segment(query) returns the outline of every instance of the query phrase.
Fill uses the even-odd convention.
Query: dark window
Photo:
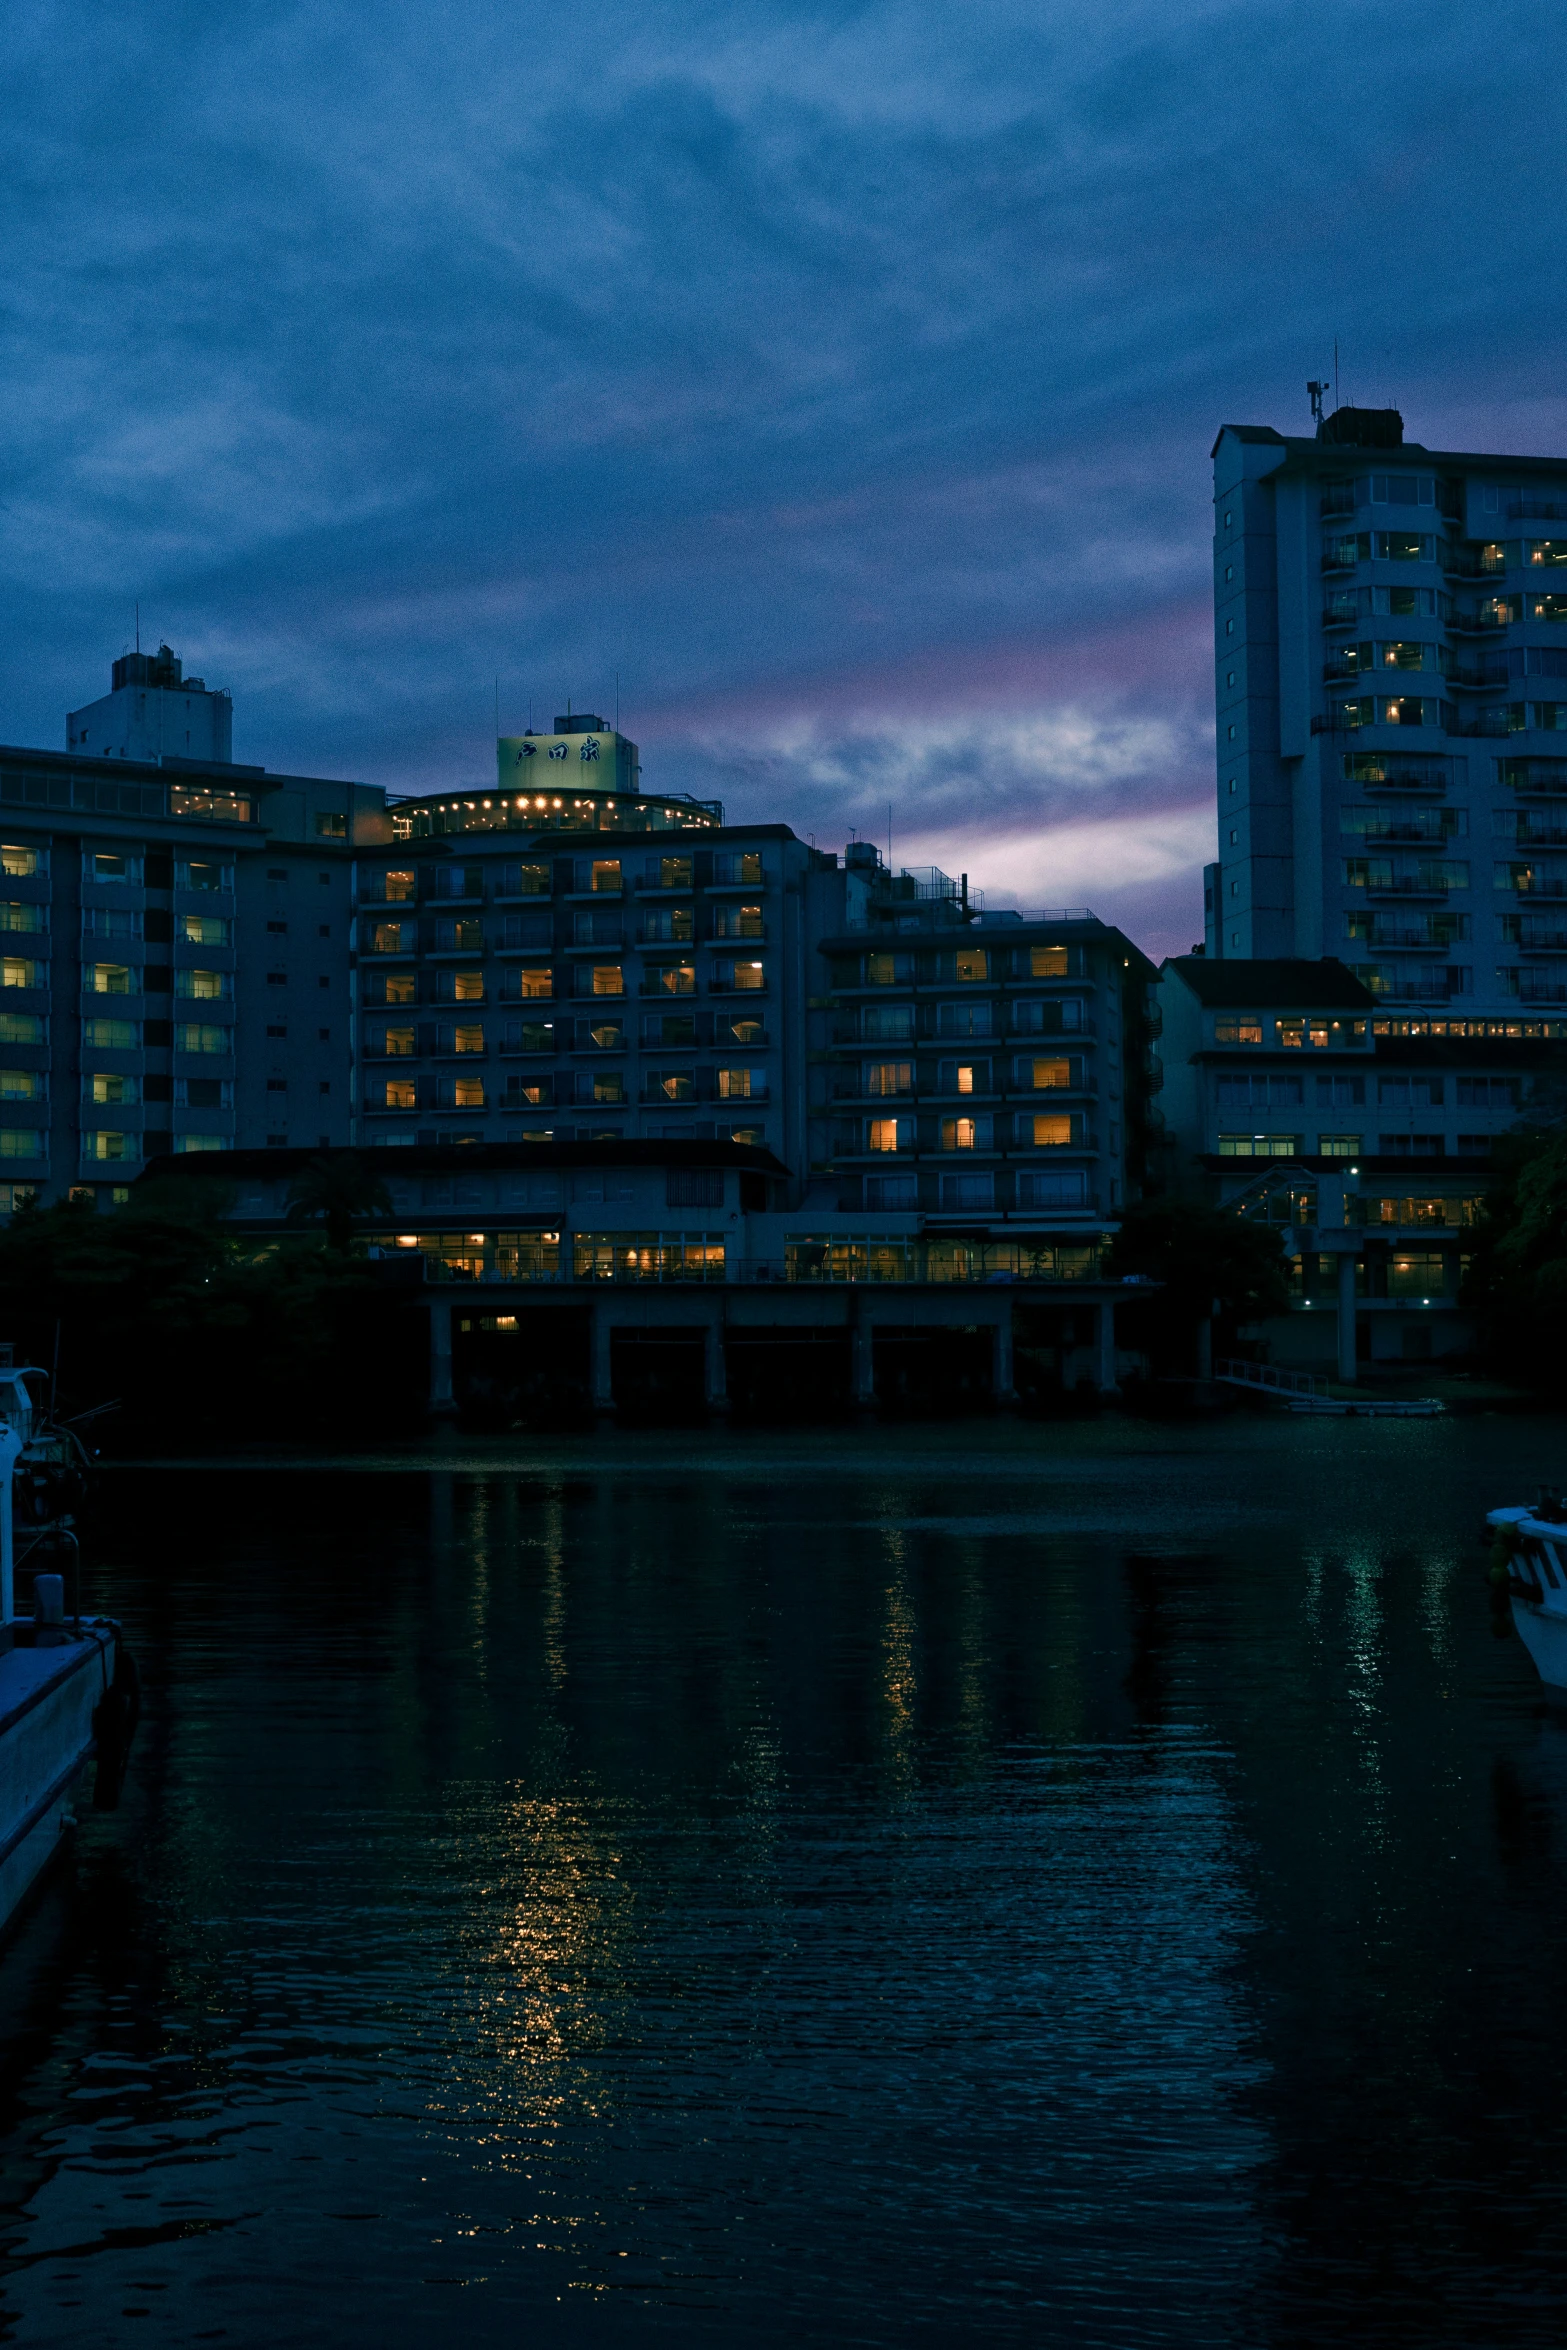
[[[330,938],[331,934],[331,926],[328,924],[323,924],[319,926],[319,936],[323,938]]]
[[[267,1026],[266,1033],[269,1038],[286,1039],[288,1032],[286,1024],[271,1024]]]
[[[320,1028],[318,1031],[318,1040],[324,1043],[330,1042],[331,1032],[329,1028]]]
[[[328,1095],[331,1091],[331,1084],[329,1080],[321,1080],[318,1087],[319,1093],[323,1095]]]
[[[267,1091],[272,1092],[285,1092],[288,1088],[288,1080],[284,1078],[268,1078],[267,1083]]]
[[[207,1109],[218,1109],[222,1107],[222,1079],[190,1078],[186,1080],[187,1105],[192,1108]]]
[[[286,882],[288,878],[288,873],[286,869],[268,869],[267,878],[272,881],[281,881]]]
[[[323,988],[330,988],[331,984],[331,978],[327,975],[321,975],[318,979],[318,987]]]
[[[267,974],[267,983],[271,985],[282,986],[287,984],[287,973],[274,971]]]
[[[278,920],[269,920],[267,924],[267,931],[272,934],[287,934],[288,925],[286,921]]]
[[[719,1170],[672,1170],[666,1174],[666,1204],[670,1207],[721,1207],[723,1203],[723,1173]]]

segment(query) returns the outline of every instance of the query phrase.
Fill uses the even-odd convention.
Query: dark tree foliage
[[[326,1441],[410,1426],[422,1408],[423,1319],[380,1269],[308,1233],[266,1246],[234,1236],[222,1220],[228,1201],[221,1185],[183,1181],[137,1187],[129,1204],[110,1215],[78,1202],[18,1211],[0,1237],[0,1337],[15,1344],[19,1359],[50,1366],[59,1337],[60,1411],[68,1415],[113,1401],[119,1410],[94,1424],[93,1437],[106,1451],[173,1450],[267,1439]]]
[[[389,1217],[392,1212],[392,1200],[385,1182],[354,1153],[339,1153],[310,1160],[290,1187],[287,1220],[294,1225],[320,1224],[331,1247],[342,1255],[349,1253],[356,1225],[368,1219]]]
[[[1136,1341],[1146,1348],[1158,1372],[1189,1373],[1195,1365],[1197,1331],[1204,1318],[1215,1314],[1214,1350],[1222,1352],[1242,1325],[1290,1310],[1289,1272],[1279,1231],[1228,1212],[1166,1199],[1152,1199],[1128,1208],[1107,1254],[1106,1272],[1114,1280],[1139,1275],[1163,1285],[1139,1307]]]
[[[1555,1394],[1567,1393],[1567,1354],[1562,1341],[1567,1328],[1567,1113],[1542,1101],[1539,1121],[1500,1139],[1495,1149],[1496,1178],[1477,1228],[1462,1301],[1477,1323],[1484,1357],[1494,1372]]]

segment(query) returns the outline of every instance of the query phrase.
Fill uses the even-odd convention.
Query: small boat
[[[1419,1398],[1403,1400],[1315,1397],[1292,1398],[1285,1406],[1289,1412],[1301,1415],[1370,1418],[1402,1418],[1442,1416],[1447,1408],[1439,1398]]]
[[[1486,1521],[1493,1538],[1493,1575],[1507,1584],[1513,1622],[1543,1681],[1550,1687],[1567,1690],[1567,1503],[1556,1492],[1544,1492],[1536,1507],[1506,1507],[1489,1512]]]
[[[136,1671],[114,1619],[79,1614],[76,1516],[90,1464],[75,1432],[52,1421],[27,1384],[49,1382],[37,1367],[14,1365],[11,1348],[0,1345],[0,1930],[9,1922],[73,1825],[72,1795],[88,1761],[95,1762],[94,1807],[115,1808],[139,1708]],[[18,1569],[32,1569],[32,1614],[17,1614]]]

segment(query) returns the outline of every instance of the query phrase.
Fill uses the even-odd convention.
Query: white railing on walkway
[[[1324,1395],[1329,1392],[1329,1382],[1306,1374],[1282,1370],[1273,1366],[1238,1360],[1225,1360],[1214,1365],[1215,1380],[1245,1387],[1302,1397]]]

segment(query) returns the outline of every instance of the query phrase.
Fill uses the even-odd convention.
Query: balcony
[[[1454,888],[1465,889],[1468,883],[1456,883],[1428,876],[1396,876],[1379,882],[1369,882],[1362,885],[1368,898],[1445,899]]]
[[[1505,687],[1509,681],[1509,671],[1506,661],[1451,667],[1446,674],[1446,684],[1466,691],[1497,690]]]
[[[1513,723],[1507,707],[1497,709],[1472,712],[1465,720],[1450,715],[1443,730],[1451,737],[1501,739],[1523,730]]]
[[[1567,521],[1567,503],[1557,500],[1546,500],[1529,497],[1521,497],[1507,507],[1508,518],[1514,520],[1536,520]]]
[[[1519,758],[1501,761],[1501,783],[1516,793],[1544,795],[1567,795],[1567,759]]]
[[[1507,991],[1520,1003],[1557,1005],[1567,1003],[1567,979],[1558,980],[1527,972],[1519,972],[1515,984]]]
[[[1530,925],[1521,929],[1517,943],[1521,951],[1527,953],[1567,953],[1567,924],[1554,926]]]
[[[1451,577],[1471,579],[1489,579],[1501,576],[1506,570],[1505,556],[1498,550],[1493,552],[1487,547],[1448,542],[1442,551],[1440,559],[1444,573]]]

